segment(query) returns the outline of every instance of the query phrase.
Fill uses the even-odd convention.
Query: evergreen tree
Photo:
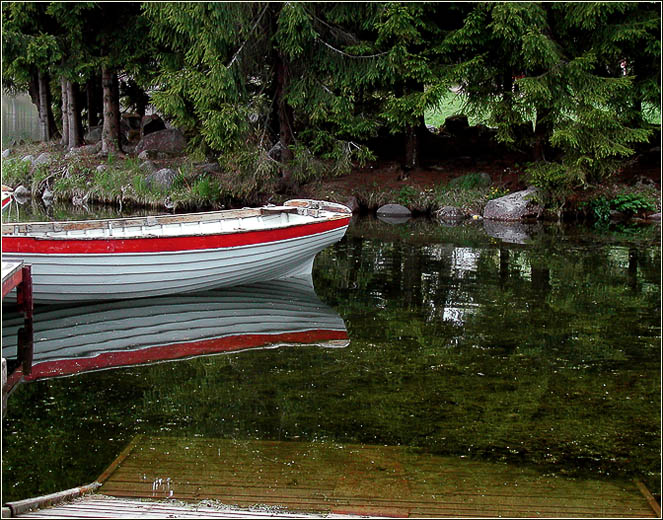
[[[619,160],[634,153],[633,144],[647,140],[650,130],[643,124],[638,124],[633,110],[643,98],[652,99],[660,97],[660,78],[654,77],[650,64],[660,52],[660,42],[655,35],[660,25],[650,8],[643,8],[637,4],[611,3],[496,4],[484,3],[475,5],[460,28],[452,33],[444,44],[447,54],[459,53],[460,58],[453,73],[467,95],[471,109],[488,115],[490,123],[498,128],[498,138],[504,142],[524,146],[533,145],[535,164],[531,169],[531,180],[560,205],[569,189],[600,181],[616,170]],[[638,79],[625,73],[622,64],[630,61],[635,65],[644,61],[645,76]],[[534,124],[533,142],[518,141],[520,128]],[[627,51],[633,51],[632,41],[646,42],[645,49],[629,55]],[[641,55],[645,60],[637,59],[634,54]]]
[[[404,172],[419,166],[422,153],[422,135],[426,130],[424,122],[425,110],[436,108],[448,93],[453,83],[448,71],[450,60],[440,49],[440,45],[465,8],[449,3],[390,3],[385,5],[376,24],[376,43],[380,49],[386,49],[385,67],[376,85],[381,92],[381,105],[380,114],[386,123],[390,132],[404,135],[403,168]]]
[[[64,84],[70,113],[74,119],[80,110],[75,104],[78,97],[75,93],[76,85],[82,85],[92,90],[88,97],[92,100],[97,96],[103,96],[96,102],[88,102],[88,116],[91,123],[96,120],[90,113],[101,105],[103,116],[102,151],[106,153],[121,151],[120,133],[119,72],[135,74],[149,61],[151,46],[145,37],[148,32],[145,19],[141,15],[140,4],[135,2],[117,3],[92,2],[75,4],[52,2],[47,10],[62,27],[66,59],[61,65],[62,72],[69,75]],[[72,118],[69,122],[70,143],[80,142],[80,136],[72,135]],[[100,81],[101,89],[97,88]],[[81,126],[76,119],[76,125]]]
[[[201,138],[195,143],[220,156],[230,169],[266,175],[278,168],[286,185],[302,179],[310,168],[316,166],[315,156],[349,167],[351,157],[365,157],[365,149],[351,141],[356,135],[374,130],[354,105],[355,89],[360,82],[366,82],[358,72],[370,59],[356,51],[362,50],[361,40],[340,23],[350,19],[346,7],[327,4],[279,3],[223,4],[155,4],[145,4],[144,10],[152,22],[153,35],[162,48],[159,54],[160,73],[153,84],[159,87],[152,97],[157,106],[174,119],[176,125]],[[346,42],[340,49],[338,41]]]
[[[52,33],[54,22],[46,13],[46,4],[17,3],[2,3],[2,41],[3,47],[2,66],[3,88],[10,91],[28,91],[34,104],[37,106],[39,117],[40,137],[42,141],[49,141],[57,132],[51,102],[50,79],[51,73],[61,56],[58,44]]]

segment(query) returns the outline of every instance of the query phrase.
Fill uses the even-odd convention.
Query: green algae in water
[[[395,227],[366,219],[354,223],[343,242],[318,254],[313,275],[318,296],[344,318],[352,343],[345,349],[296,348],[258,351],[113,370],[21,385],[11,397],[3,428],[3,502],[56,491],[94,481],[137,433],[164,436],[400,445],[430,453],[510,463],[548,473],[608,479],[638,477],[657,495],[660,473],[660,245],[656,227],[636,233],[600,234],[582,228],[543,228],[522,244],[508,244],[485,234],[480,224],[448,229],[422,220]]]

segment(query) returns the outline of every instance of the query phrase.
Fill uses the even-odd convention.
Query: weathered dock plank
[[[23,274],[22,270],[23,266],[23,262],[8,262],[2,261],[1,269],[2,279],[2,297],[6,296],[7,294],[21,283],[23,279]]]
[[[27,512],[17,516],[17,518],[133,518],[137,519],[144,518],[231,518],[243,519],[248,518],[264,519],[283,518],[349,518],[345,515],[306,515],[291,513],[274,509],[256,508],[242,510],[208,502],[194,505],[171,501],[167,503],[161,502],[148,502],[136,500],[125,500],[99,495],[90,495],[46,509]]]
[[[541,474],[531,469],[427,454],[401,447],[265,441],[244,441],[193,438],[143,437],[135,440],[110,472],[106,472],[100,493],[122,498],[167,499],[194,502],[209,499],[239,507],[248,507],[258,504],[285,508],[289,511],[323,514],[339,514],[402,517],[628,517],[641,518],[658,516],[633,481],[586,480]]]

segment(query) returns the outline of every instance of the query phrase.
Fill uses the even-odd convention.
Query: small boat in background
[[[1,210],[3,214],[7,211],[10,206],[11,202],[13,199],[13,192],[12,188],[2,185],[1,189],[2,193],[1,198]]]
[[[331,308],[320,301],[315,293],[311,277],[264,282],[250,286],[241,286],[192,294],[128,300],[37,306],[34,314],[32,363],[28,374],[20,368],[10,371],[9,382],[12,387],[18,382],[73,375],[86,372],[255,349],[313,345],[328,348],[342,348],[349,344],[348,332],[342,318]],[[10,365],[20,365],[18,344],[19,330],[23,325],[22,314],[8,312],[3,316],[2,339],[2,355]]]
[[[2,224],[2,256],[5,261],[20,260],[32,266],[33,296],[36,303],[65,301],[122,299],[191,292],[310,274],[316,253],[343,238],[351,219],[351,211],[341,204],[297,198],[282,205],[178,215],[167,215],[100,220]]]

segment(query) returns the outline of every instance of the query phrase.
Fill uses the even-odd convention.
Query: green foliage
[[[151,91],[150,102],[190,138],[191,149],[204,156],[220,156],[232,166],[227,169],[249,180],[248,170],[260,170],[255,180],[279,174],[301,182],[317,176],[342,173],[373,156],[365,143],[388,132],[413,138],[413,129],[422,129],[425,118],[439,128],[447,115],[462,113],[497,130],[497,140],[523,152],[531,151],[540,164],[534,176],[540,187],[553,190],[543,196],[559,206],[562,191],[600,184],[640,145],[652,137],[653,125],[660,125],[660,12],[654,3],[386,3],[170,3],[35,3],[5,2],[2,7],[3,31],[3,87],[15,90],[33,88],[37,72],[67,78],[82,85],[103,66],[127,73],[129,84]],[[281,156],[274,152],[276,143],[281,145]]]
[[[634,153],[633,145],[646,141],[651,131],[642,119],[641,102],[649,100],[649,93],[660,92],[660,81],[653,62],[660,58],[660,16],[652,5],[615,3],[607,4],[518,4],[476,4],[464,20],[461,28],[451,32],[441,47],[450,58],[455,51],[462,59],[453,69],[454,78],[467,96],[471,111],[489,108],[489,124],[498,130],[498,139],[515,146],[530,147],[533,139],[547,143],[549,157],[564,165],[563,169],[542,165],[537,175],[540,185],[549,185],[557,191],[563,183],[567,188],[600,182],[614,172],[620,160]],[[536,136],[518,135],[518,128],[531,121],[536,124]],[[570,176],[566,184],[556,177],[563,171]],[[545,198],[559,201],[559,196],[551,191]],[[634,40],[645,46],[638,51]],[[640,75],[630,75],[637,70]]]
[[[471,213],[477,214],[481,214],[490,193],[495,193],[485,187],[460,187],[440,184],[434,189],[434,200],[438,209],[445,206],[450,206],[459,208]]]
[[[14,187],[22,183],[26,183],[29,178],[30,180],[32,166],[30,162],[21,160],[18,158],[10,158],[4,159],[3,157],[2,162],[1,174],[2,180],[2,184]]]
[[[657,207],[655,203],[648,194],[636,191],[623,191],[613,196],[600,195],[588,201],[582,202],[579,207],[587,210],[597,223],[604,224],[608,222],[612,211],[617,211],[625,214],[629,216],[655,211]]]
[[[600,196],[588,202],[584,202],[579,205],[580,208],[587,208],[598,223],[604,223],[608,221],[610,216],[611,207],[610,202],[605,196]]]
[[[490,177],[484,174],[474,172],[449,180],[449,187],[464,189],[484,188],[490,185],[491,183]]]
[[[425,122],[427,126],[432,126],[439,130],[444,124],[446,119],[451,116],[464,114],[467,109],[467,96],[449,90],[445,93],[443,93],[435,106],[425,110]],[[485,125],[489,122],[487,113],[477,117],[476,110],[473,116],[467,118],[470,126],[475,126],[481,124]]]
[[[571,171],[563,165],[558,163],[535,163],[531,164],[525,169],[528,181],[532,185],[538,188],[537,199],[540,203],[555,210],[560,210],[564,207],[566,200],[573,188],[578,182],[578,178],[581,174],[577,171]]]
[[[396,202],[406,207],[410,205],[419,192],[411,186],[404,186],[399,190]]]
[[[2,45],[3,49],[2,70],[2,80],[4,89],[16,92],[21,91],[26,91],[38,72],[45,72],[62,58],[62,51],[55,35],[56,28],[54,22],[47,14],[47,4],[30,2],[2,2]]]
[[[67,175],[55,179],[53,186],[53,191],[58,194],[70,196],[77,196],[81,197],[85,195],[89,189],[88,175],[80,171],[75,172],[71,172]]]
[[[633,214],[649,211],[655,211],[656,207],[655,203],[649,199],[649,198],[638,193],[623,193],[619,194],[611,200],[611,206],[617,211]]]
[[[511,192],[506,188],[502,187],[492,186],[489,191],[486,195],[486,200],[493,200],[507,195]]]
[[[202,176],[193,183],[191,187],[191,193],[199,200],[209,203],[214,202],[218,202],[221,198],[222,191],[219,182],[208,175],[206,176]]]

